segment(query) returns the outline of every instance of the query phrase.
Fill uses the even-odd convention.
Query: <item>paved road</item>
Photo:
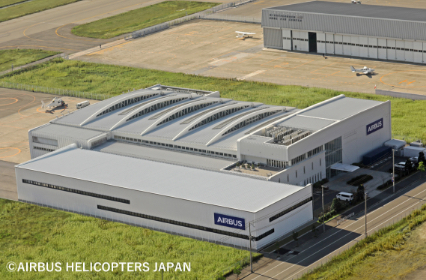
[[[103,40],[79,37],[71,34],[70,30],[76,25],[86,23],[132,10],[164,1],[165,0],[98,0],[88,1],[86,0],[48,10],[19,18],[0,23],[0,49],[15,48],[32,48],[61,51],[67,53],[72,53],[90,48],[116,39]],[[223,1],[215,0],[208,2],[232,2],[228,0]]]
[[[298,247],[290,244],[288,248],[289,249],[298,251],[298,255],[285,255],[279,260],[272,262],[268,265],[257,270],[252,274],[245,277],[244,280],[281,279],[291,279],[304,273],[313,268],[315,264],[324,262],[344,248],[354,245],[357,241],[363,238],[365,229],[363,216],[361,215],[345,222],[336,227],[332,227],[328,226],[326,232],[321,234],[318,238],[313,238],[302,244]],[[388,203],[389,199],[378,203],[374,200],[369,201],[369,213],[367,216],[367,224],[368,234],[372,234],[377,230],[388,225],[397,220],[426,202],[426,182],[419,186],[420,178],[418,173],[399,184],[397,190],[399,191],[392,201]],[[358,207],[362,208],[363,204]],[[388,192],[392,192],[391,188]]]

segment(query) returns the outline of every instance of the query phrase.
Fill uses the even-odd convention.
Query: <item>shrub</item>
[[[363,184],[373,179],[373,176],[365,174],[363,174],[358,176],[357,176],[353,178],[348,181],[347,180],[347,184],[354,186],[359,186],[357,185]]]
[[[334,198],[331,205],[331,210],[337,212],[339,212],[343,207],[343,206],[340,200],[336,198]]]
[[[233,269],[233,273],[237,275],[241,274],[242,268],[241,266],[237,266]]]
[[[328,212],[322,216],[319,217],[318,221],[321,223],[329,219],[337,213],[335,212],[337,211],[333,210]]]

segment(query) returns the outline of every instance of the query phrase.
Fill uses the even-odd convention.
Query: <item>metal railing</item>
[[[157,32],[170,28],[172,26],[177,25],[196,19],[200,19],[204,18],[209,19],[218,19],[221,17],[215,18],[211,17],[211,15],[224,10],[232,7],[236,7],[244,4],[256,1],[257,0],[240,0],[240,1],[229,3],[222,4],[200,12],[196,13],[160,24],[142,29],[137,31],[132,32],[131,37],[133,39],[141,37]],[[125,38],[127,40],[131,38],[127,35]],[[252,22],[250,21],[242,21],[245,22]],[[237,19],[233,21],[238,21]]]
[[[56,95],[59,96],[65,96],[81,98],[96,100],[103,100],[113,97],[109,94],[101,94],[91,93],[79,91],[63,89],[48,87],[33,85],[14,83],[2,81],[0,83],[0,87],[12,89],[23,90],[32,92],[36,92]]]

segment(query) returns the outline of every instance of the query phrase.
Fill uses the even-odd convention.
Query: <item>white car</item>
[[[409,160],[413,163],[418,163],[418,157],[413,157],[409,158]]]
[[[395,167],[396,169],[405,170],[405,168],[406,162],[400,162],[396,164],[395,163]],[[411,161],[412,167],[415,167],[415,164],[412,162]]]
[[[354,198],[353,194],[352,193],[342,192],[341,192],[336,195],[337,200],[338,199],[344,201],[348,201],[348,202],[353,200]]]

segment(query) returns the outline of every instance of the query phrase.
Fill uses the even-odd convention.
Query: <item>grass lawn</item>
[[[27,64],[59,53],[57,52],[40,50],[28,49],[22,49],[18,50],[0,50],[0,71],[11,69],[13,63],[14,67],[15,67]]]
[[[423,205],[422,210],[415,211],[406,218],[399,222],[391,226],[381,230],[377,233],[360,242],[356,245],[335,258],[330,262],[308,274],[300,279],[306,280],[316,279],[339,280],[343,279],[350,280],[391,279],[410,279],[405,277],[414,271],[424,266],[426,262],[426,222],[426,205]]]
[[[416,101],[377,95],[349,92],[343,92],[327,89],[296,86],[287,86],[265,83],[197,76],[153,70],[67,60],[55,59],[31,69],[2,77],[0,80],[10,82],[89,92],[116,95],[128,90],[144,88],[159,83],[166,85],[191,88],[205,90],[220,91],[222,97],[244,101],[261,102],[266,104],[291,106],[303,108],[341,94],[351,97],[382,101],[391,100],[392,104],[392,124],[393,134],[400,138],[404,137],[409,141],[419,139],[426,141],[426,101]]]
[[[161,274],[152,272],[155,268],[155,262],[191,262],[191,272],[164,272],[164,279],[210,279],[215,273],[220,272],[231,264],[248,256],[248,252],[214,244],[146,229],[65,212],[18,202],[0,199],[0,279],[161,279]],[[103,262],[150,262],[150,272],[96,272],[74,273],[65,271],[67,262]],[[62,272],[17,272],[11,273],[6,270],[6,265],[10,260],[16,263],[26,262],[62,262]]]
[[[26,0],[2,0],[0,3],[0,7],[3,7],[17,3],[25,1]]]
[[[79,1],[82,0],[35,0],[28,2],[24,3],[14,6],[3,9],[0,9],[0,22],[1,22],[31,14],[50,9],[56,7]],[[23,1],[6,0],[1,2],[0,7],[5,6],[2,2],[12,4],[8,2],[19,2]]]
[[[219,3],[200,2],[190,1],[166,1],[160,3],[138,9],[92,22],[74,27],[71,32],[78,36],[106,39],[115,37],[123,34],[128,33],[165,22],[204,10],[211,8],[219,4]]]

